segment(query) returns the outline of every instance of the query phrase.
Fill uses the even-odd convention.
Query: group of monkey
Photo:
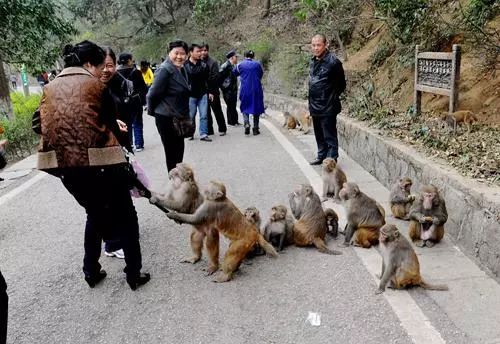
[[[152,192],[150,202],[166,212],[167,216],[178,223],[193,224],[190,240],[193,256],[182,261],[194,264],[201,260],[204,244],[208,255],[208,267],[204,270],[210,275],[220,270],[214,281],[219,282],[228,282],[244,260],[265,253],[275,258],[287,245],[304,246],[314,246],[322,253],[337,255],[343,253],[329,249],[325,241],[327,233],[336,239],[339,234],[337,213],[331,208],[323,209],[322,202],[331,197],[336,201],[341,201],[346,210],[347,223],[343,232],[344,238],[343,247],[352,245],[368,248],[379,243],[383,261],[377,293],[383,292],[386,287],[398,289],[416,286],[436,290],[447,290],[446,285],[431,285],[424,282],[421,277],[418,259],[412,246],[395,225],[385,223],[385,210],[381,205],[361,191],[356,183],[347,182],[346,174],[337,166],[336,160],[327,157],[322,163],[323,194],[320,198],[311,185],[303,184],[288,195],[292,216],[284,205],[273,205],[268,221],[261,229],[262,220],[257,208],[249,207],[242,213],[226,195],[226,187],[222,182],[211,181],[202,195],[195,179],[193,170],[187,163],[180,163],[169,172],[170,186],[165,194]],[[412,180],[406,177],[395,182],[390,194],[391,211],[396,218],[410,221],[409,237],[419,247],[431,247],[441,240],[444,234],[444,224],[447,220],[446,204],[433,184],[423,186],[418,196],[411,194]],[[219,232],[231,242],[219,267]]]

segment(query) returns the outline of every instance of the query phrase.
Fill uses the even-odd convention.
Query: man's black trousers
[[[161,139],[164,149],[166,161],[167,169],[169,171],[176,167],[176,164],[183,161],[184,148],[185,148],[184,138],[178,136],[173,126],[172,119],[171,117],[164,116],[155,114],[157,130],[160,135]]]
[[[230,125],[236,125],[238,122],[237,101],[237,93],[235,92],[223,92],[223,97],[225,102],[227,106],[227,123]]]
[[[208,102],[207,112],[208,124],[208,135],[214,135],[213,124],[212,111],[213,111],[218,127],[219,133],[225,133],[227,130],[227,128],[220,101],[220,94],[213,94],[213,100]]]
[[[312,116],[314,131],[318,150],[317,157],[318,159],[322,160],[326,158],[331,158],[338,159],[338,148],[337,125],[337,121],[336,115],[328,115],[326,116]]]

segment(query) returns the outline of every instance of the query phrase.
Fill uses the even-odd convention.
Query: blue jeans
[[[135,148],[144,148],[143,129],[143,116],[142,112],[138,113],[133,122],[133,132]]]
[[[200,117],[200,123],[199,130],[201,138],[208,136],[208,120],[207,115],[208,101],[208,97],[206,94],[198,98],[189,97],[189,101],[190,117],[195,123],[195,117],[198,110]]]

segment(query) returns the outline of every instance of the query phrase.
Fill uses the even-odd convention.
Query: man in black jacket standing
[[[341,110],[340,96],[344,91],[346,87],[346,82],[343,67],[340,61],[333,53],[329,52],[326,37],[319,33],[312,38],[311,47],[313,55],[310,64],[309,97],[309,111],[313,121],[314,131],[318,149],[317,158],[309,163],[312,165],[320,165],[326,157],[338,160],[338,141],[336,123],[336,117]]]
[[[213,120],[211,110],[213,110],[217,123],[220,136],[224,136],[226,134],[227,128],[222,109],[220,100],[219,83],[219,67],[218,62],[209,57],[209,46],[206,42],[201,45],[201,58],[207,65],[209,69],[208,89],[209,97],[209,105],[207,108],[208,132],[209,136],[214,134],[213,125]]]
[[[6,344],[7,332],[8,308],[8,304],[7,285],[0,270],[0,344]],[[0,140],[0,170],[4,168],[7,162],[4,155],[4,148],[7,143],[7,140]],[[0,126],[0,132],[3,132],[3,128]]]
[[[234,126],[241,125],[238,121],[237,102],[238,91],[237,76],[233,72],[234,66],[237,66],[238,60],[235,50],[230,50],[226,55],[227,61],[222,64],[219,71],[221,82],[220,88],[221,88],[223,95],[227,108],[226,112],[227,114],[227,121],[228,125]]]

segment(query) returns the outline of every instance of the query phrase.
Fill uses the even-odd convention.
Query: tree
[[[63,18],[58,5],[54,0],[13,0],[5,1],[1,0],[0,5],[0,67],[0,105],[0,116],[10,116],[11,112],[8,83],[3,68],[3,63],[25,64],[30,72],[38,72],[50,68],[59,55],[63,44],[67,42],[76,32],[72,24]]]

